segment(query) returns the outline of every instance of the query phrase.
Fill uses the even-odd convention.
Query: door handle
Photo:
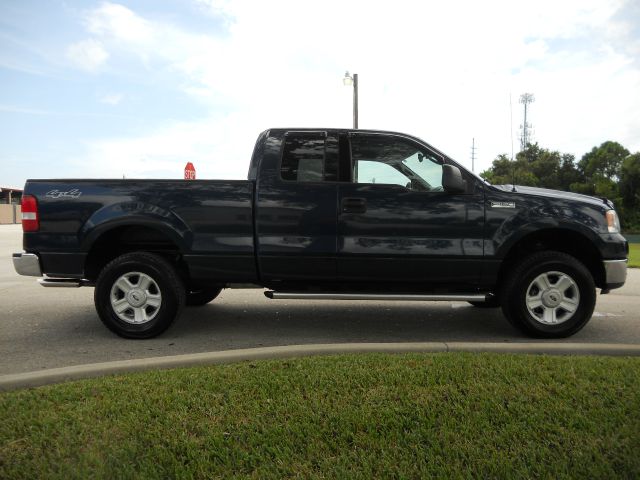
[[[351,198],[347,197],[342,199],[341,205],[341,209],[342,213],[365,213],[367,209],[366,206],[366,200],[363,198]]]

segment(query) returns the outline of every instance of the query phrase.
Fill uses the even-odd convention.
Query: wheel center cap
[[[144,305],[147,301],[147,297],[145,293],[141,290],[137,289],[132,289],[127,295],[127,300],[130,305],[134,307],[140,307]]]
[[[542,301],[545,306],[550,308],[554,308],[560,305],[562,301],[562,296],[560,292],[556,290],[547,290],[542,296]]]

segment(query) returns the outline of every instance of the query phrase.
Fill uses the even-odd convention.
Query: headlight
[[[608,229],[608,233],[620,233],[620,224],[618,216],[615,210],[608,210],[606,213],[606,217]]]

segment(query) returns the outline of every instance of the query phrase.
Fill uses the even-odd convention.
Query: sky
[[[470,169],[472,138],[476,147],[475,171],[487,169],[498,154],[517,152],[523,111],[518,101],[521,93],[533,93],[536,99],[529,107],[528,120],[533,126],[533,140],[546,148],[580,156],[606,140],[618,141],[632,152],[640,151],[640,0],[436,1],[357,1],[143,0],[125,2],[34,0],[0,0],[0,186],[21,187],[27,178],[182,178],[186,162],[194,163],[198,179],[245,178],[257,134],[270,127],[320,127],[349,128],[352,124],[352,88],[343,85],[345,70],[359,75],[359,128],[400,131],[420,137]]]

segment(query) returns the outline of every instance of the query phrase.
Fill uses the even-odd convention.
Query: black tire
[[[206,288],[195,290],[190,290],[186,292],[186,306],[203,306],[216,299],[223,289],[218,287],[219,288]]]
[[[502,306],[504,314],[511,323],[527,335],[538,338],[563,338],[573,335],[585,326],[592,316],[595,307],[596,297],[594,280],[590,272],[580,261],[568,254],[552,251],[547,251],[534,254],[524,258],[515,268],[504,284],[502,296],[505,300]],[[526,299],[530,300],[529,307]]]
[[[97,279],[94,294],[94,303],[99,316],[105,326],[118,335],[125,338],[140,339],[152,338],[164,332],[180,314],[185,302],[185,288],[174,266],[159,255],[145,252],[132,252],[118,257],[104,267]],[[118,303],[122,306],[120,313],[115,310]]]
[[[493,296],[490,300],[483,302],[469,301],[468,303],[475,307],[485,309],[496,308],[500,308],[501,304],[498,298],[498,297]]]

